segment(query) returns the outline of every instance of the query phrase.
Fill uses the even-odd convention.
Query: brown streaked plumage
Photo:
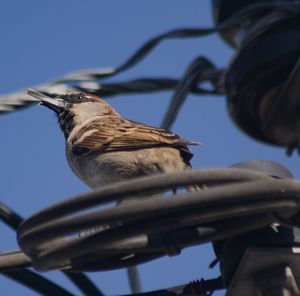
[[[67,143],[72,150],[83,148],[88,152],[101,151],[102,153],[107,152],[127,150],[133,150],[158,147],[175,147],[182,153],[182,157],[188,161],[192,158],[192,154],[186,145],[193,144],[196,143],[184,140],[174,133],[158,128],[153,127],[124,119],[118,115],[104,115],[94,118],[80,126],[70,133]]]
[[[194,145],[198,143],[185,140],[173,132],[128,120],[119,115],[108,103],[93,95],[84,93],[72,93],[51,98],[45,96],[33,90],[29,90],[29,94],[41,100],[42,104],[55,111],[58,116],[59,122],[66,139],[66,152],[69,163],[76,175],[91,188],[96,188],[105,184],[135,177],[163,172],[175,172],[190,168],[190,161],[192,154],[187,145]]]

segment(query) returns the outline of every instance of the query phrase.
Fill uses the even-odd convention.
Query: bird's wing
[[[166,147],[178,147],[183,152],[190,155],[191,159],[192,154],[186,145],[196,145],[200,143],[184,140],[176,134],[167,130],[154,127],[135,122],[116,116],[101,116],[101,118],[96,119],[84,125],[73,134],[68,141],[68,143],[72,148],[73,151],[84,151],[85,153],[95,151],[101,151],[105,152],[126,150],[147,148],[163,146]]]

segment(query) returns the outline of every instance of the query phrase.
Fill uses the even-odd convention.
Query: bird
[[[191,169],[190,161],[193,155],[187,145],[197,145],[201,143],[186,140],[174,133],[165,129],[154,127],[123,118],[112,106],[102,99],[92,94],[81,92],[72,92],[52,97],[30,88],[27,93],[39,100],[41,104],[54,111],[57,116],[60,127],[64,135],[66,144],[66,154],[69,165],[75,174],[87,185],[92,189],[97,189],[104,185],[126,180],[137,177],[161,173],[170,173]],[[137,266],[129,266],[127,270],[132,292],[137,293],[141,290],[140,287]],[[81,231],[79,236],[91,235],[117,226],[113,224],[88,229],[88,233]],[[118,200],[116,206],[141,201],[142,193],[129,198]],[[150,198],[157,192],[152,192],[142,199]]]
[[[64,135],[66,143],[66,155],[69,165],[75,174],[87,185],[94,190],[104,185],[138,177],[162,173],[171,173],[183,171],[191,168],[190,161],[193,155],[188,145],[199,145],[200,143],[183,139],[175,133],[164,129],[133,121],[123,117],[106,101],[92,94],[81,92],[72,92],[52,97],[30,88],[27,93],[39,100],[41,104],[54,111],[58,118],[59,125]]]

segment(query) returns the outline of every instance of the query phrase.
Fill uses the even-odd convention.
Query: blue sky
[[[20,1],[12,0],[0,2],[0,19],[1,52],[0,61],[0,93],[7,93],[34,86],[75,70],[104,67],[117,66],[130,56],[140,45],[151,37],[171,29],[183,27],[207,27],[213,25],[210,0],[170,1],[140,1],[136,0],[120,1],[113,0],[63,1]],[[36,106],[24,110],[0,116],[1,151],[0,156],[0,168],[1,200],[20,214],[26,217],[43,208],[64,199],[89,190],[70,170],[65,159],[63,136],[59,129],[54,114],[45,108]],[[241,132],[231,120],[227,112],[225,97],[206,96],[202,97],[190,95],[185,103],[172,129],[185,138],[205,143],[205,147],[193,147],[194,157],[192,163],[195,168],[224,167],[246,160],[261,159],[277,161],[291,170],[295,177],[299,178],[297,155],[287,159],[284,149],[274,147],[257,142]],[[183,75],[186,68],[193,59],[201,55],[210,59],[219,67],[226,67],[234,52],[216,35],[203,38],[165,41],[138,66],[110,80],[111,81],[123,81],[140,77],[167,76],[177,78]],[[210,278],[219,275],[218,266],[213,270],[208,269],[208,264],[215,257],[209,244],[184,250],[180,257],[167,257],[139,266],[144,291],[177,285],[201,278]],[[130,95],[111,98],[109,102],[124,116],[134,120],[158,126],[166,109],[171,96],[170,91],[147,95]],[[111,272],[89,273],[91,277],[108,296],[129,292],[125,270],[116,270]],[[0,277],[0,287],[11,295],[35,295],[32,291],[18,285],[4,277]],[[15,233],[4,225],[0,225],[2,236],[1,251],[17,248]],[[77,294],[77,290],[61,273],[51,272],[44,275],[58,282]],[[221,292],[214,295],[225,294]]]

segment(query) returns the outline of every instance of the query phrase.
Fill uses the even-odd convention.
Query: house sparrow
[[[136,177],[163,172],[168,173],[181,171],[191,168],[190,160],[193,156],[187,145],[200,144],[185,140],[174,133],[160,128],[153,127],[126,119],[119,115],[108,103],[94,95],[80,92],[70,93],[52,98],[29,88],[28,94],[40,100],[41,104],[51,109],[57,114],[60,126],[64,134],[66,142],[66,154],[70,166],[77,176],[92,189],[96,189],[102,185]],[[130,282],[139,283],[137,268],[133,266],[127,268]],[[101,231],[116,225],[102,225],[102,226],[90,229],[88,233],[93,233]],[[117,205],[139,200],[140,195],[118,201]],[[139,284],[137,287],[132,286],[132,292],[140,292]],[[80,236],[85,236],[86,232],[81,232]]]
[[[70,93],[52,98],[29,88],[28,94],[40,100],[41,104],[53,110],[58,116],[59,123],[66,140],[66,153],[69,165],[77,176],[92,189],[98,188],[103,185],[131,178],[159,173],[170,173],[185,170],[191,167],[190,160],[193,156],[187,145],[194,145],[199,143],[188,141],[183,139],[173,132],[128,120],[119,115],[112,106],[95,95],[79,92]]]

